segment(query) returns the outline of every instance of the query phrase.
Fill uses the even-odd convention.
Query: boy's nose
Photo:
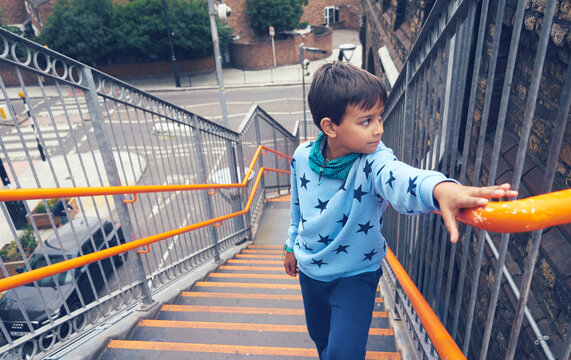
[[[375,127],[375,135],[378,134],[382,136],[382,135],[384,132],[383,121],[380,119],[379,118],[378,124],[379,125]]]

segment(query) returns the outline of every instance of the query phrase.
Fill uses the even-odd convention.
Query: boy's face
[[[340,124],[335,126],[335,137],[330,139],[329,143],[332,147],[332,152],[337,156],[343,156],[352,153],[358,153],[369,154],[374,152],[377,148],[381,139],[384,130],[381,115],[384,109],[384,107],[379,100],[375,106],[367,111],[357,106],[350,105],[348,106]]]

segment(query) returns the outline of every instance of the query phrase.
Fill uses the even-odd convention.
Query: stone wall
[[[362,45],[364,50],[364,68],[384,79],[388,83],[382,70],[377,55],[377,50],[383,46],[386,46],[398,70],[401,71],[407,56],[432,6],[433,1],[421,0],[409,0],[405,1],[393,0],[363,0],[363,9],[366,20],[365,29],[365,41]]]
[[[541,193],[550,144],[569,60],[571,40],[571,6],[569,1],[557,1],[555,15],[536,104],[520,188],[520,198]],[[544,335],[550,336],[549,345],[557,356],[564,342],[571,310],[571,261],[571,225],[548,228],[543,233],[540,244],[540,251],[534,271],[528,306]],[[366,69],[384,78],[376,52],[382,45],[387,47],[400,72],[408,54],[432,5],[429,1],[417,0],[399,2],[392,0],[362,0],[366,24],[364,42]],[[521,35],[507,114],[505,130],[495,183],[512,182],[521,132],[546,0],[529,0],[526,5],[523,30]],[[481,346],[495,270],[496,260],[490,248],[486,245],[479,283],[469,358],[477,358]],[[499,107],[517,0],[508,0],[503,21],[500,50],[495,76],[488,125],[488,138],[493,139]],[[484,103],[484,93],[489,78],[488,71],[493,37],[499,35],[494,26],[497,1],[491,1],[478,88],[468,164],[474,164]],[[504,279],[498,301],[488,356],[493,359],[492,354],[505,354],[517,301]],[[506,264],[516,283],[520,285],[531,245],[531,233],[510,234]],[[552,190],[571,188],[571,126],[568,120]],[[544,355],[535,342],[536,338],[525,318],[515,358],[543,359]],[[474,169],[468,169],[469,183],[488,184],[489,167],[493,144],[488,143],[485,147],[481,179],[473,179]],[[477,237],[469,242],[468,274],[473,272]],[[467,276],[461,308],[467,310],[472,277]],[[461,310],[458,344],[462,344],[467,314]],[[455,272],[450,276],[458,276],[461,258],[456,257]],[[492,237],[496,247],[500,247],[500,235]],[[399,24],[398,14],[404,12],[404,21]],[[470,72],[467,79],[473,78]],[[452,301],[450,309],[456,304]]]
[[[559,104],[561,100],[563,83],[569,62],[569,50],[571,43],[571,7],[568,2],[558,2],[543,70],[519,191],[522,198],[543,193],[543,181]],[[571,263],[568,259],[571,254],[571,225],[546,229],[543,233],[540,244],[540,251],[534,271],[530,297],[528,305],[543,334],[550,337],[549,345],[556,355],[562,348],[570,316],[571,282]],[[524,28],[521,34],[507,114],[505,131],[497,175],[496,183],[512,182],[518,145],[525,112],[542,21],[545,1],[533,0],[528,2],[524,17]],[[494,83],[494,94],[490,110],[488,132],[494,131],[501,98],[501,93],[513,27],[513,20],[517,4],[515,0],[508,0],[502,26],[500,48]],[[471,149],[475,149],[484,102],[484,92],[489,76],[488,71],[493,37],[499,34],[494,27],[496,8],[492,6],[486,32],[476,103],[475,121]],[[501,320],[496,319],[489,353],[504,353],[508,338],[502,339],[503,334],[509,334],[514,311],[517,302],[512,293],[505,285],[498,302],[498,309],[502,309]],[[531,233],[510,235],[506,264],[519,287],[531,244]],[[568,121],[565,132],[562,149],[553,185],[553,191],[571,188],[571,128]],[[543,354],[534,343],[535,336],[525,321],[522,333],[526,340],[518,343],[518,353],[526,353],[527,359],[543,359]],[[491,156],[492,144],[487,144],[483,173],[479,184],[487,184],[488,170],[487,162]],[[483,273],[493,277],[496,259],[491,256],[483,266]],[[488,296],[485,290],[481,290],[477,307],[487,311]],[[499,248],[499,239],[494,240]]]
[[[325,32],[327,33],[317,35],[310,33],[303,38],[300,36],[293,36],[283,40],[275,41],[276,62],[277,66],[289,65],[299,63],[300,59],[300,45],[302,42],[308,47],[316,47],[328,51],[324,54],[305,52],[305,58],[312,60],[320,58],[324,58],[331,54],[332,50],[332,31]],[[241,43],[233,43],[231,47],[233,66],[239,69],[246,69],[250,70],[257,69],[261,69],[273,67],[273,58],[271,41],[263,41],[265,42]]]

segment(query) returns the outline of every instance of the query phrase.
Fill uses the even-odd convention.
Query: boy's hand
[[[477,187],[463,186],[453,182],[441,182],[434,188],[433,195],[439,204],[442,218],[450,235],[450,242],[455,243],[458,241],[459,235],[456,218],[461,209],[485,206],[488,202],[488,199],[506,197],[514,197],[518,195],[517,191],[510,190],[510,184],[506,183],[501,185],[484,187]]]
[[[294,253],[288,252],[287,251],[284,260],[284,267],[287,274],[295,278],[298,272],[297,263]]]

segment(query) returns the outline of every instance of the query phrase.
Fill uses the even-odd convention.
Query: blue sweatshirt
[[[310,168],[309,155],[313,141],[301,144],[295,151],[291,164],[292,183],[289,237],[285,244],[293,249],[300,271],[314,279],[322,281],[330,281],[340,278],[377,270],[386,254],[386,242],[380,231],[382,227],[382,215],[389,203],[394,210],[407,214],[418,214],[438,210],[433,197],[433,189],[439,182],[452,181],[439,172],[417,169],[397,160],[392,151],[381,142],[374,153],[361,155],[353,164],[345,181],[331,178],[321,177]]]

